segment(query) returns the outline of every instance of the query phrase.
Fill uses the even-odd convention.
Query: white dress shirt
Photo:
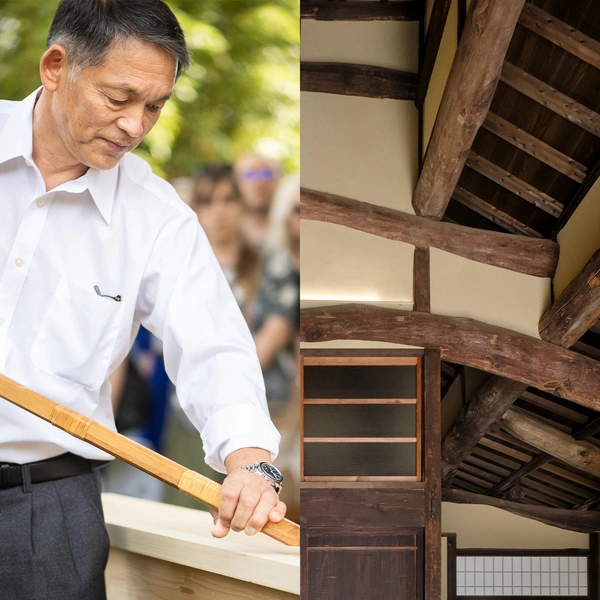
[[[104,171],[89,169],[85,175],[46,192],[44,180],[32,159],[32,114],[38,90],[21,102],[0,101],[0,373],[113,429],[114,421],[108,377],[127,354],[141,324],[163,341],[166,368],[185,412],[201,433],[209,465],[224,472],[224,459],[231,451],[248,446],[267,449],[275,459],[280,436],[270,421],[255,346],[228,285],[192,210],[183,203],[170,185],[153,174],[145,161],[127,153],[115,168]],[[0,462],[25,463],[44,459],[69,451],[91,459],[109,459],[108,455],[0,398]]]

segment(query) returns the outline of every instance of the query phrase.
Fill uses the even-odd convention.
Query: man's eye
[[[152,105],[148,105],[148,109],[152,112],[158,112],[160,111],[162,107],[157,105],[151,104]]]
[[[126,100],[118,100],[107,96],[108,100],[113,104],[117,106],[120,106],[126,103]]]

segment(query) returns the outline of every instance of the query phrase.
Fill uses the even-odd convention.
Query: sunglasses
[[[266,168],[261,169],[253,169],[242,172],[242,179],[247,182],[269,181],[274,179],[275,175],[272,169]]]

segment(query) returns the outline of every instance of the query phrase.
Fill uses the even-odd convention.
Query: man
[[[242,155],[235,161],[234,170],[236,180],[244,201],[244,213],[241,224],[243,233],[248,242],[256,249],[262,249],[266,238],[269,226],[269,216],[270,210],[280,177],[280,168],[275,162],[255,153],[247,153]]]
[[[253,535],[268,521],[282,520],[286,506],[278,500],[276,474],[257,473],[257,464],[275,457],[280,437],[268,418],[260,370],[251,337],[194,214],[168,184],[153,175],[147,164],[130,153],[152,128],[189,58],[180,25],[162,0],[63,0],[58,7],[40,63],[42,87],[21,102],[0,102],[0,304],[0,372],[105,425],[114,426],[108,377],[125,357],[140,324],[163,340],[166,366],[184,410],[201,432],[209,465],[227,473],[213,535],[221,538],[231,529]],[[0,596],[12,600],[95,600],[105,597],[103,570],[109,549],[101,511],[97,466],[111,457],[0,399]]]

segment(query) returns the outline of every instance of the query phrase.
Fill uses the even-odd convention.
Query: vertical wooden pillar
[[[421,312],[430,312],[430,249],[416,247],[414,252],[413,265],[413,310]]]
[[[589,534],[590,548],[590,552],[588,568],[588,598],[591,600],[595,600],[600,598],[600,535],[598,532]]]
[[[446,534],[447,540],[447,600],[456,600],[456,562],[457,536],[454,532],[453,534]]]
[[[423,365],[424,371],[423,421],[424,457],[425,507],[424,552],[424,600],[441,600],[441,412],[440,389],[441,359],[439,349],[425,349]]]

